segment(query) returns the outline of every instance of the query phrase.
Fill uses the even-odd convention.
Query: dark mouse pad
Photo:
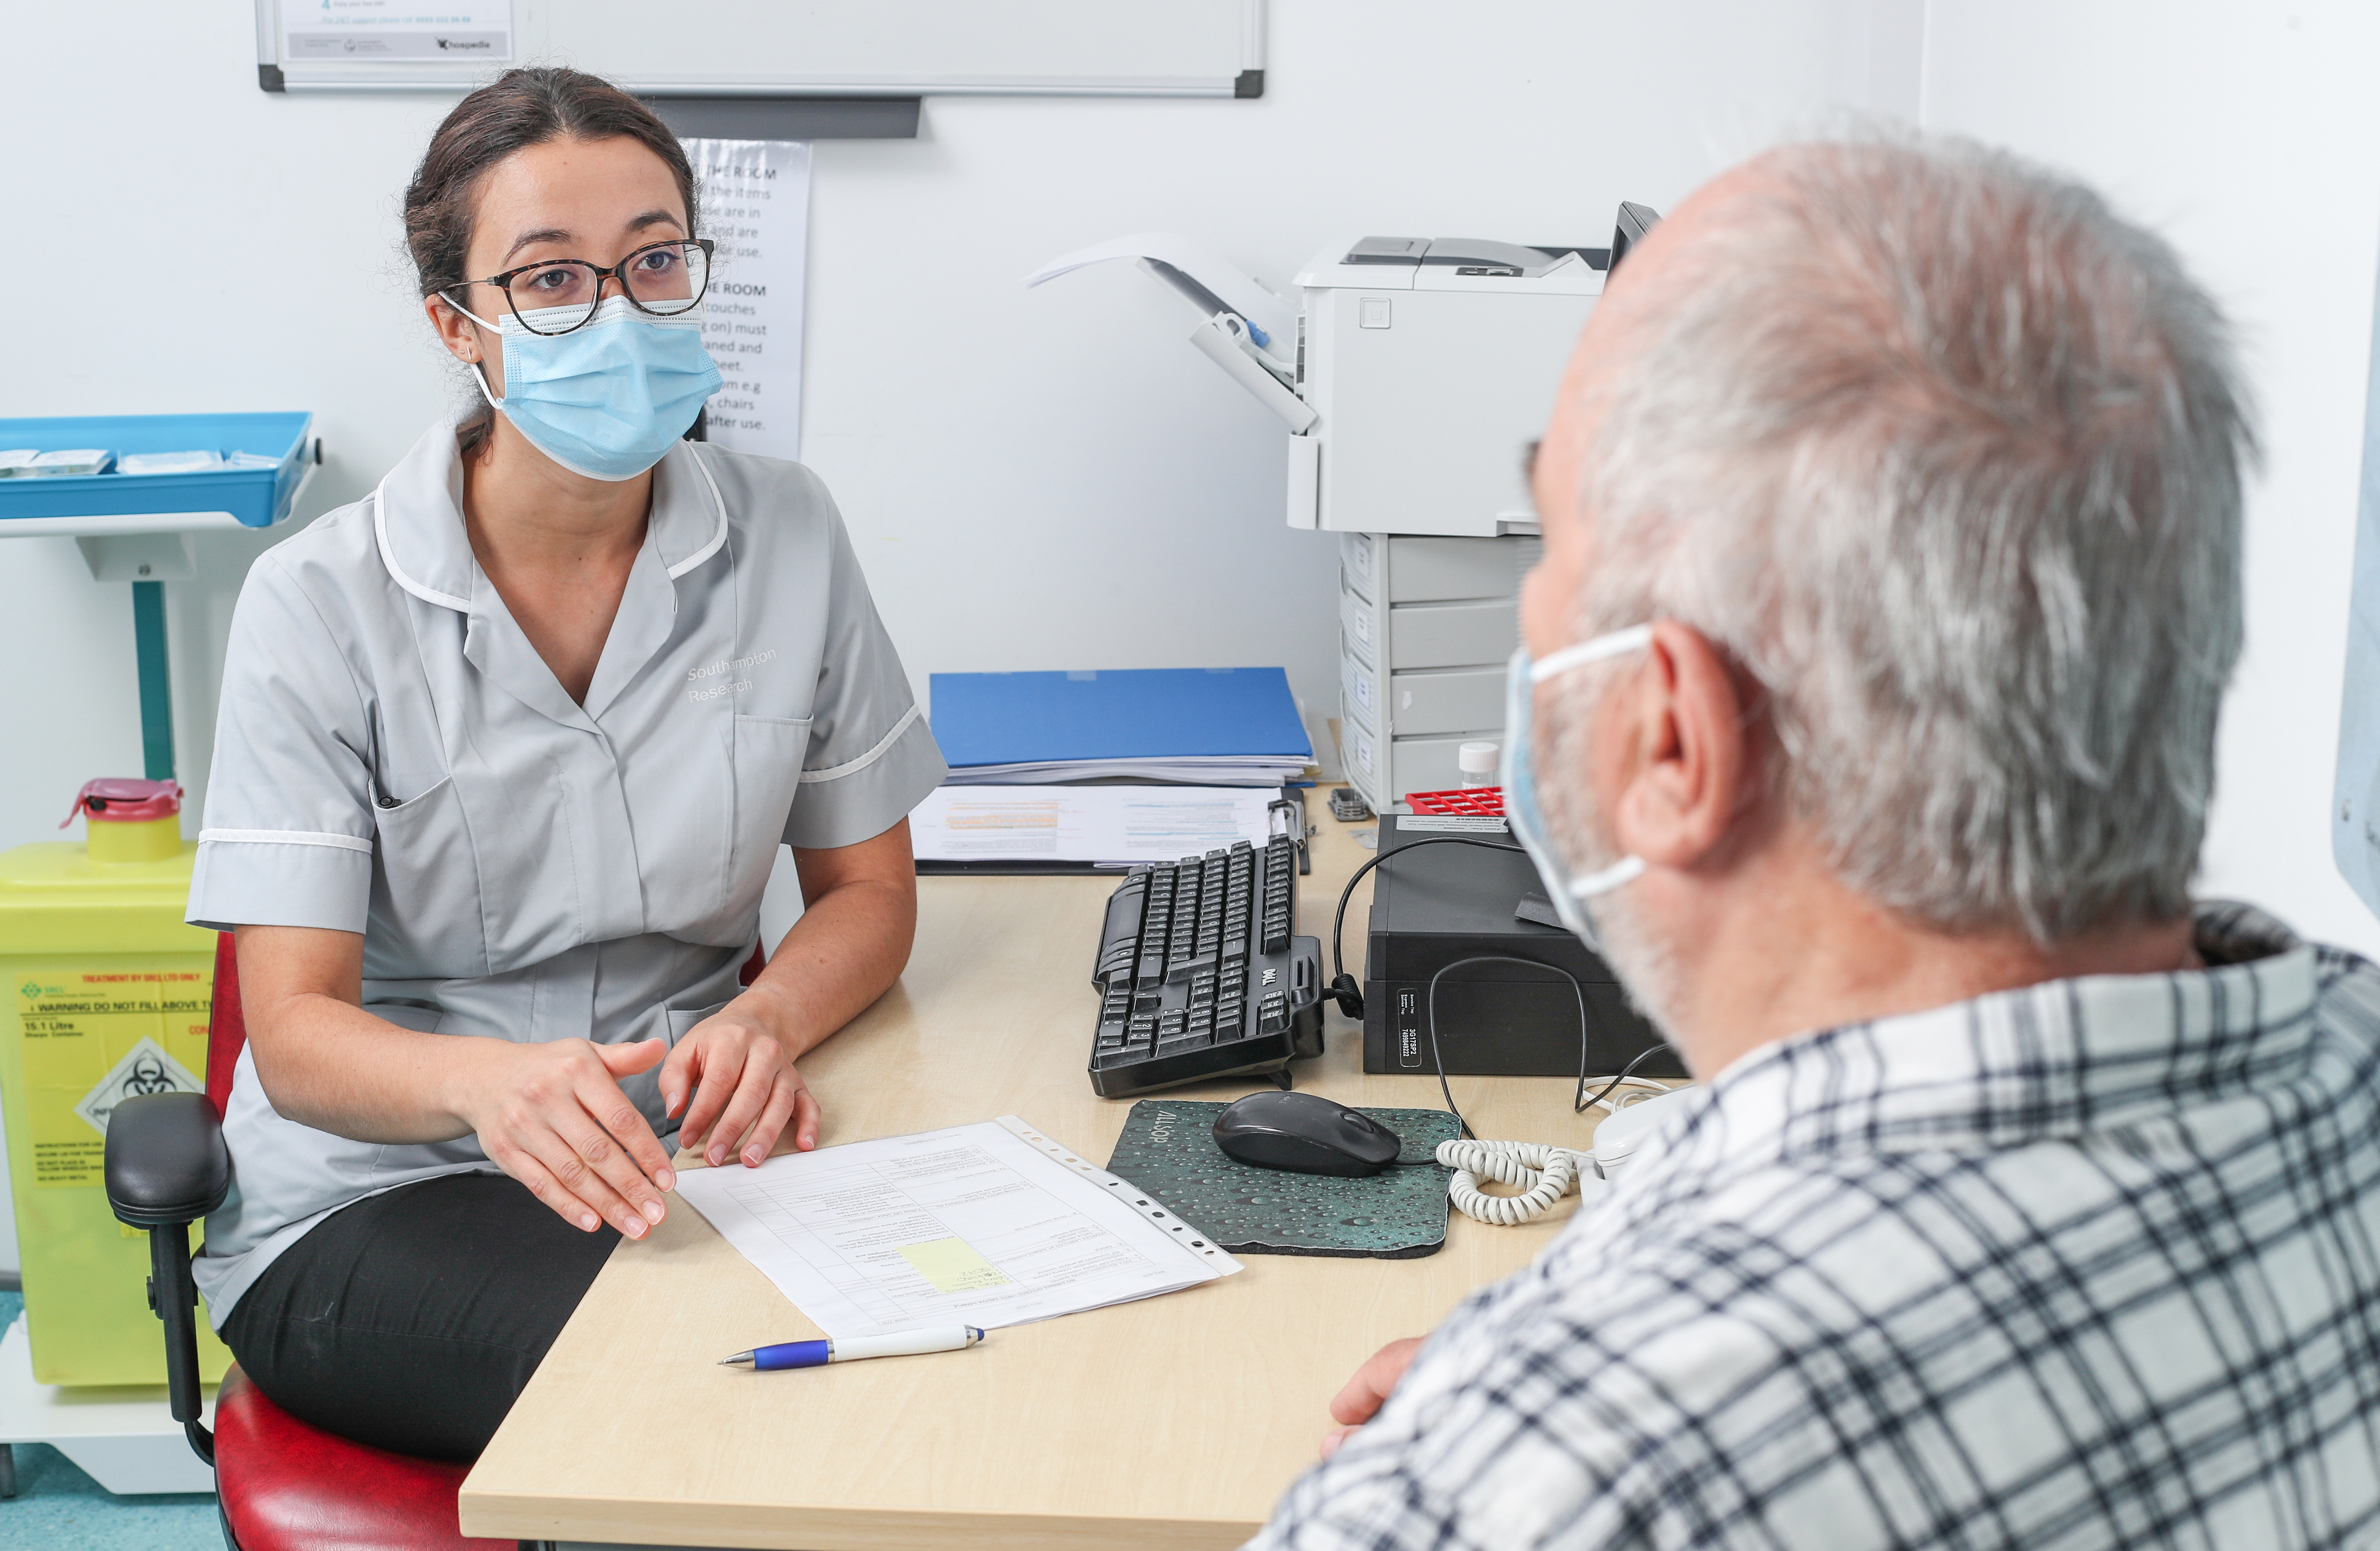
[[[1439,1109],[1367,1109],[1363,1111],[1403,1140],[1399,1163],[1372,1177],[1348,1178],[1302,1174],[1246,1165],[1223,1154],[1212,1139],[1213,1122],[1227,1105],[1214,1102],[1143,1100],[1135,1103],[1107,1166],[1110,1171],[1156,1197],[1232,1254],[1273,1253],[1348,1257],[1418,1258],[1436,1253],[1445,1243],[1451,1171],[1431,1162],[1438,1143],[1457,1136],[1455,1117]]]

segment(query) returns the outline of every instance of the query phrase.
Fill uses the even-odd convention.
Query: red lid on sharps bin
[[[77,796],[74,808],[58,827],[67,828],[79,812],[93,822],[128,822],[152,820],[178,814],[182,791],[177,782],[123,777],[105,777],[88,781]]]

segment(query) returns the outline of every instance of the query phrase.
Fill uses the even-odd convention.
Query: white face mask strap
[[[1568,887],[1572,897],[1582,900],[1610,892],[1635,879],[1645,872],[1646,864],[1642,858],[1632,854],[1624,857],[1610,865],[1571,882]]]
[[[438,292],[437,299],[453,311],[468,319],[482,327],[496,333],[501,336],[503,330],[501,324],[480,317],[454,300],[443,292]]]
[[[1652,627],[1648,623],[1611,632],[1556,651],[1531,663],[1530,681],[1535,684],[1587,665],[1646,647],[1652,640]]]
[[[504,402],[493,395],[488,385],[483,362],[466,362],[467,367],[487,403],[492,408],[501,411]]]
[[[487,383],[483,360],[465,362],[475,383],[491,407],[501,410],[504,402],[492,394]],[[436,298],[453,311],[502,336],[503,330],[500,324],[490,323],[454,301],[441,291]]]

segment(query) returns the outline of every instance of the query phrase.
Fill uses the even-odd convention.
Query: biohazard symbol
[[[121,1088],[125,1098],[176,1092],[174,1081],[166,1071],[163,1063],[154,1056],[142,1054],[122,1081]]]

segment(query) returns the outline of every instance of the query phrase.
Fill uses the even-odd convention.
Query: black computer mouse
[[[1275,1091],[1255,1093],[1229,1105],[1217,1118],[1212,1132],[1220,1150],[1237,1160],[1259,1166],[1308,1173],[1350,1177],[1372,1176],[1395,1162],[1402,1145],[1399,1136],[1362,1112],[1314,1093]]]

